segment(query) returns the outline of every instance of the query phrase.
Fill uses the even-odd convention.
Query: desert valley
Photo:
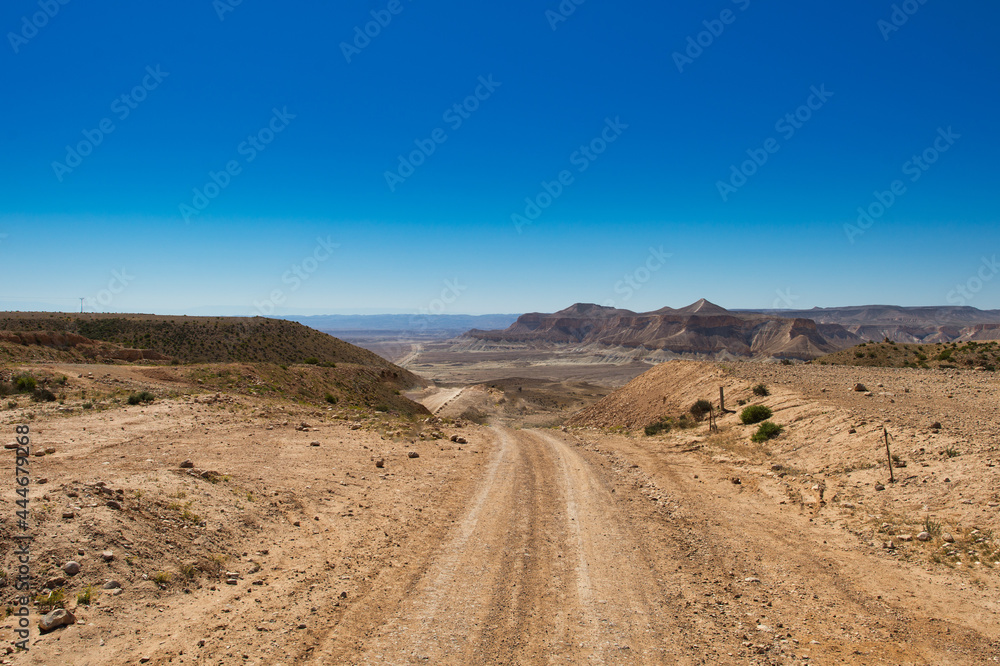
[[[264,319],[6,313],[0,317],[0,378],[7,463],[14,470],[19,425],[30,431],[27,531],[18,524],[13,482],[0,524],[4,544],[27,532],[31,540],[30,651],[18,651],[10,639],[3,664],[747,663],[964,664],[1000,661],[1000,444],[997,322],[969,320],[966,327],[917,321],[814,321],[794,314],[728,312],[702,300],[688,308],[640,315],[579,305],[554,315],[523,315],[504,330],[464,332],[450,337],[367,330],[356,340],[392,360],[294,322]],[[18,628],[17,554],[5,547],[0,582],[9,636]]]

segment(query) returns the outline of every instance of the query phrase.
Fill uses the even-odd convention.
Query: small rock
[[[412,459],[419,458],[419,453],[414,451],[410,451],[411,452],[408,452],[407,456]]]
[[[44,583],[42,587],[47,589],[52,590],[62,587],[67,584],[67,579],[63,577],[55,577],[48,580]]]
[[[850,434],[856,434],[857,432],[858,431],[854,428],[850,428],[848,432]]]
[[[753,577],[746,577],[745,579],[744,577],[744,582],[749,583],[759,583],[761,582],[759,578]]]
[[[74,511],[64,511],[62,514],[62,518],[65,519],[72,519],[76,516]]]
[[[80,572],[81,568],[78,562],[72,561],[68,561],[63,565],[62,569],[66,574],[70,576],[74,576]]]
[[[310,443],[311,448],[312,447],[320,447],[321,445],[322,444],[318,441],[314,441]]]
[[[910,542],[913,540],[913,536],[910,534],[902,534],[897,537],[900,541],[906,542]]]
[[[109,590],[121,589],[122,587],[120,582],[112,579],[107,581],[103,584],[102,589]]]
[[[766,625],[760,624],[761,625],[757,625],[757,631],[768,633],[770,633],[773,631],[772,628]]]
[[[54,447],[48,447],[44,450],[47,455],[51,455],[56,453],[56,448]]]
[[[947,543],[954,543],[955,541],[955,537],[950,533],[944,533],[942,536],[942,540]]]
[[[885,490],[885,486],[882,484],[876,484],[874,488],[875,488],[876,491],[883,491]]]
[[[465,438],[458,435],[453,435],[450,439],[450,441],[461,444],[465,444],[468,442]]]
[[[234,578],[230,578],[226,580],[226,584],[228,585],[232,585],[234,586],[238,584],[238,580]]]
[[[917,535],[917,540],[924,542],[931,540],[931,536],[928,532],[924,531]]]
[[[194,463],[192,460],[188,459],[180,463],[179,467],[182,469],[190,469],[194,468]]]
[[[4,448],[8,450],[13,450],[18,448],[18,444],[16,443],[9,443],[4,445]]]
[[[853,386],[853,391],[858,392],[866,392],[868,389],[863,385],[865,384],[857,383]]]
[[[773,471],[781,471],[784,467],[780,464],[772,464],[770,468]]]
[[[107,550],[102,552],[101,557],[104,562],[110,562],[114,560],[114,552]]]
[[[122,509],[122,505],[117,501],[113,500],[109,500],[106,504],[108,507],[114,510],[120,510]]]
[[[731,483],[735,485],[741,485],[741,479],[738,477],[732,477],[731,479]]]
[[[70,612],[64,609],[56,609],[42,617],[39,621],[39,628],[41,632],[49,632],[60,627],[74,624],[77,618]]]
[[[940,422],[935,422],[930,425],[930,429],[933,430],[939,430],[943,427],[942,426]]]
[[[376,468],[384,468],[385,463],[384,459],[379,459],[375,461],[375,464]]]

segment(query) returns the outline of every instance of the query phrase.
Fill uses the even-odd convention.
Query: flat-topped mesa
[[[800,318],[792,319],[750,312],[733,312],[703,299],[678,309],[667,307],[651,312],[641,313],[593,304],[576,304],[553,314],[533,313],[523,315],[507,329],[496,331],[471,330],[464,337],[485,341],[548,344],[591,344],[671,352],[679,354],[710,355],[727,354],[756,357],[776,356],[809,359],[859,343],[861,339],[839,326],[826,324],[821,329],[812,319]]]

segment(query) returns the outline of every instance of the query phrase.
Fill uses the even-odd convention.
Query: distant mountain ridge
[[[838,324],[818,324],[810,318],[792,318],[745,312],[732,312],[704,299],[678,309],[667,307],[652,312],[640,313],[593,304],[578,303],[554,314],[532,313],[523,315],[506,329],[488,331],[473,329],[462,337],[487,342],[617,346],[668,351],[676,354],[707,355],[730,354],[734,356],[794,358],[810,359],[858,344],[862,339]]]
[[[819,324],[834,324],[842,326],[866,341],[881,341],[885,339],[905,343],[932,343],[1000,340],[1000,310],[982,310],[969,306],[929,306],[909,307],[889,305],[867,305],[801,310],[742,310],[737,312],[792,318],[811,318]]]

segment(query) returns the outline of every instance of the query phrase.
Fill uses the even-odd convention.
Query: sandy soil
[[[495,416],[490,427],[433,418],[428,422],[196,392],[148,404],[93,413],[42,411],[31,421],[36,446],[54,446],[57,453],[33,459],[36,577],[42,582],[72,558],[83,570],[64,584],[79,623],[33,639],[30,653],[6,656],[10,664],[297,664],[736,663],[963,664],[1000,662],[1000,628],[996,568],[931,562],[915,544],[872,545],[858,528],[874,495],[864,469],[850,483],[828,476],[800,439],[774,445],[784,464],[812,467],[790,476],[773,472],[770,460],[723,437],[716,442],[697,430],[652,438],[588,429],[523,429],[511,415]],[[834,430],[858,417],[811,396],[790,376],[772,376],[777,413]],[[441,408],[458,396],[485,395],[481,408],[501,402],[494,392],[481,388],[427,392],[428,403]],[[75,593],[113,578],[122,583],[123,593],[96,591],[89,607],[76,602]],[[123,368],[113,379],[138,385],[157,381],[139,368]],[[803,496],[822,479],[831,486],[826,498],[809,503]],[[728,375],[735,395],[757,377]],[[13,533],[12,510],[0,523],[5,540]],[[972,448],[954,461],[979,463]],[[715,367],[702,372],[706,387],[715,383]],[[4,412],[4,429],[25,414]],[[859,410],[871,408],[864,397],[849,395]],[[902,488],[916,500],[925,483]]]

